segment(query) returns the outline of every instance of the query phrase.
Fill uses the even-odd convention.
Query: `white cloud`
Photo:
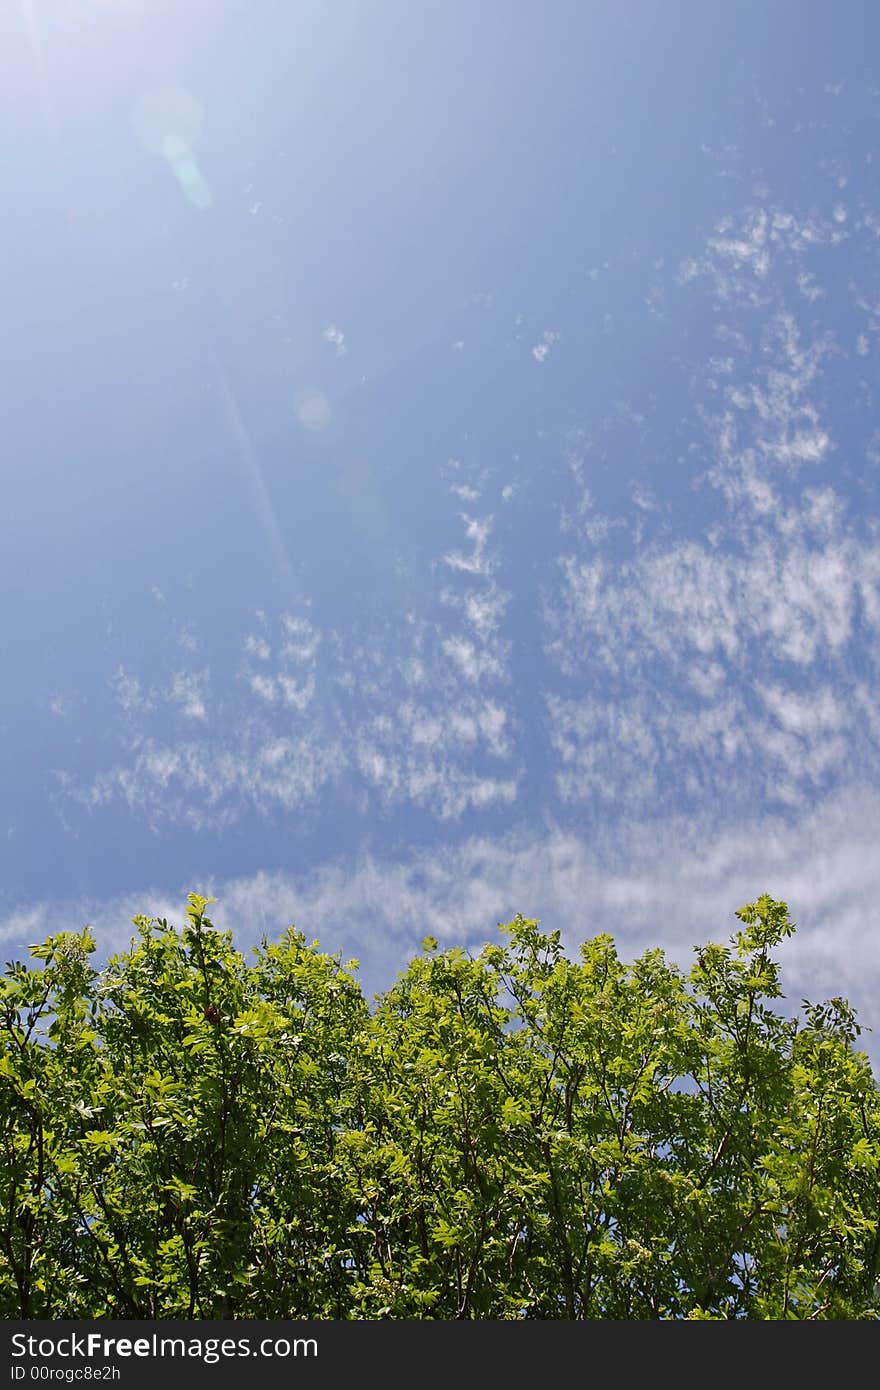
[[[367,991],[385,988],[428,932],[444,944],[478,944],[495,938],[496,924],[519,913],[540,918],[547,929],[561,927],[568,949],[604,930],[612,933],[625,959],[658,944],[685,967],[692,959],[692,948],[708,940],[724,941],[739,928],[733,910],[765,891],[788,902],[799,932],[779,950],[788,1005],[796,1009],[803,995],[816,999],[844,993],[861,1011],[862,1022],[876,1028],[865,1044],[876,1051],[880,1028],[880,959],[876,950],[876,905],[880,897],[880,798],[875,789],[852,783],[815,810],[793,816],[768,816],[745,806],[719,804],[709,819],[678,816],[632,820],[622,836],[618,827],[597,825],[587,835],[559,828],[508,833],[501,838],[473,837],[387,861],[365,854],[352,863],[330,862],[302,875],[263,872],[251,877],[181,884],[176,892],[150,890],[109,901],[23,907],[0,923],[0,938],[19,948],[49,930],[76,929],[91,921],[102,949],[119,949],[133,934],[128,920],[140,911],[182,921],[187,890],[218,897],[211,911],[217,926],[232,928],[242,949],[293,924],[327,948],[360,958]]]
[[[763,356],[767,364],[751,383],[726,385],[725,394],[732,408],[716,419],[717,463],[708,476],[732,498],[742,478],[748,477],[754,486],[769,483],[757,475],[778,465],[791,474],[805,464],[820,465],[831,447],[831,438],[809,393],[817,380],[822,360],[829,350],[827,341],[819,340],[804,348],[792,316],[784,311],[774,315],[762,335]]]
[[[687,258],[680,267],[679,281],[686,284],[707,276],[721,304],[741,302],[759,306],[768,304],[774,295],[774,278],[771,272],[779,260],[801,257],[816,247],[837,243],[847,235],[836,216],[825,217],[815,214],[800,216],[785,209],[758,205],[746,209],[738,215],[728,215],[720,220],[702,255]]]
[[[15,948],[21,950],[31,944],[38,944],[52,931],[51,922],[51,909],[44,901],[11,913],[0,921],[0,942],[9,943]]]
[[[565,673],[604,670],[618,679],[648,681],[675,702],[685,684],[696,690],[707,660],[728,668],[733,685],[741,690],[759,673],[765,685],[774,683],[778,666],[791,664],[805,671],[819,662],[829,663],[839,676],[848,669],[860,617],[875,629],[880,595],[880,547],[877,536],[851,522],[842,496],[830,485],[809,485],[797,493],[793,485],[800,471],[826,469],[834,446],[816,399],[823,363],[834,347],[826,336],[805,342],[791,311],[779,306],[756,322],[757,345],[738,327],[722,323],[718,335],[731,352],[710,361],[705,378],[725,402],[718,414],[705,416],[712,461],[702,480],[713,485],[726,509],[705,535],[667,541],[662,535],[615,564],[595,553],[600,535],[576,532],[586,544],[560,560],[562,584],[546,603],[550,646]],[[740,279],[753,274],[752,258],[764,246],[799,255],[809,228],[792,217],[777,213],[747,218],[745,231],[728,244],[712,239],[713,255],[735,261]],[[579,512],[589,513],[590,496],[580,476],[583,466],[582,450],[570,456],[580,490]]]
[[[778,718],[802,699],[816,733],[834,705],[830,694],[773,696],[781,687],[781,670],[789,664],[807,671],[818,663],[845,670],[857,608],[871,624],[880,610],[880,549],[841,535],[819,544],[796,533],[786,540],[758,533],[749,552],[723,554],[691,541],[647,550],[639,560],[616,571],[601,561],[567,559],[563,564],[564,584],[559,602],[548,616],[554,634],[551,649],[565,672],[591,678],[602,669],[625,684],[626,695],[613,706],[601,697],[579,697],[554,705],[554,746],[580,767],[586,752],[575,758],[560,729],[578,730],[583,749],[632,745],[636,727],[666,748],[676,747],[675,728],[687,729],[694,719],[683,693],[686,686],[705,697],[725,701],[734,690],[740,703],[734,715],[750,739],[757,737],[758,715],[741,703],[750,681],[757,679],[765,694],[765,704]],[[631,770],[636,785],[646,786],[649,759]],[[609,774],[608,755],[595,771],[595,779]],[[570,774],[563,781],[566,796],[574,793]],[[853,738],[856,730],[854,710],[848,720]],[[609,787],[609,795],[622,775],[619,768]],[[654,695],[642,693],[647,683]]]
[[[136,739],[126,760],[94,778],[88,787],[72,790],[75,798],[95,808],[121,799],[133,812],[145,816],[154,827],[184,821],[199,829],[218,829],[235,821],[248,806],[264,813],[297,808],[312,802],[321,789],[339,777],[347,762],[340,744],[321,739],[311,730],[290,738],[252,720],[230,746],[217,740],[187,741],[171,745],[154,738]]]
[[[880,679],[880,545],[877,532],[850,511],[836,471],[850,445],[829,416],[827,377],[845,360],[832,333],[816,328],[837,278],[824,271],[837,226],[831,213],[803,215],[776,208],[766,202],[718,225],[692,269],[711,299],[718,340],[687,386],[695,411],[666,438],[657,432],[658,410],[646,398],[614,400],[588,436],[572,429],[545,493],[559,518],[559,476],[567,471],[561,557],[537,548],[527,564],[505,565],[512,591],[500,589],[501,544],[522,518],[508,509],[499,539],[486,499],[499,481],[492,467],[451,459],[441,473],[462,511],[463,541],[444,550],[432,569],[443,576],[425,606],[397,623],[369,620],[355,632],[319,631],[309,612],[280,614],[244,640],[240,688],[248,731],[224,744],[191,738],[186,752],[170,741],[135,740],[94,794],[136,797],[146,781],[186,790],[197,814],[232,814],[231,801],[287,804],[264,785],[273,764],[265,750],[308,746],[333,750],[332,772],[293,779],[299,797],[341,794],[363,809],[410,804],[446,821],[482,807],[514,807],[526,767],[516,754],[521,712],[543,707],[548,718],[528,742],[555,790],[555,807],[596,806],[615,819],[680,800],[697,809],[729,788],[782,805],[828,793],[858,766],[876,767],[880,722],[870,690]],[[664,474],[623,485],[609,508],[609,476],[636,454],[650,468],[671,441],[680,471],[700,494],[693,510],[665,491]],[[511,652],[521,673],[532,659],[542,688],[524,691],[512,678]],[[135,681],[122,695],[132,717],[150,705]],[[508,501],[520,485],[538,505],[539,493],[526,473],[500,493]],[[220,764],[223,793],[212,800],[207,771]],[[559,336],[549,330],[536,345],[545,357]],[[810,258],[822,248],[821,288]],[[542,645],[556,662],[540,666]]]
[[[466,484],[453,484],[450,488],[450,492],[457,496],[463,501],[469,503],[474,503],[480,500],[480,492],[476,489]]]
[[[299,682],[286,675],[279,675],[277,679],[279,693],[285,704],[301,712],[305,710],[313,698],[315,693],[316,685],[314,677],[310,676],[303,682]]]
[[[484,590],[468,593],[463,600],[463,610],[468,623],[479,639],[485,642],[497,631],[504,613],[510,602],[510,594],[500,590],[493,584]]]
[[[514,803],[519,778],[474,770],[470,763],[482,740],[494,754],[502,749],[490,719],[482,723],[465,712],[439,717],[421,709],[398,709],[397,718],[403,717],[405,736],[401,738],[379,717],[364,729],[357,748],[357,763],[362,775],[388,804],[404,800],[427,809],[441,821],[457,820],[467,811]]]
[[[245,640],[244,646],[247,653],[252,656],[261,661],[268,661],[272,654],[270,645],[264,638],[254,635],[248,635]]]
[[[542,363],[546,360],[552,347],[559,340],[560,336],[559,332],[551,330],[545,330],[539,343],[532,347],[532,356],[537,362]]]
[[[766,277],[770,268],[770,254],[768,244],[768,214],[762,209],[757,209],[746,217],[744,225],[736,229],[732,218],[725,218],[718,224],[717,235],[709,240],[709,250],[723,262],[727,262],[738,271],[747,266],[758,278]]]
[[[490,651],[477,647],[475,643],[461,636],[454,636],[445,639],[442,644],[443,653],[449,658],[469,682],[478,682],[488,676],[499,677],[503,674],[503,667],[498,658]]]
[[[203,688],[208,676],[207,670],[199,673],[178,672],[174,674],[171,685],[166,697],[169,702],[179,708],[182,715],[188,719],[204,720],[208,717]]]
[[[780,685],[758,685],[757,689],[762,699],[781,727],[806,736],[811,733],[839,729],[847,722],[847,715],[840,699],[828,685],[814,692],[804,693],[785,688]]]
[[[326,341],[335,347],[337,357],[341,357],[346,355],[348,350],[345,339],[345,334],[338,328],[332,324],[324,330],[323,336]]]
[[[802,293],[811,303],[823,297],[825,293],[824,289],[817,283],[815,273],[803,271],[798,275],[798,285]]]
[[[260,673],[248,675],[249,689],[261,699],[271,703],[276,701],[278,697],[278,690],[276,680],[271,676]]]
[[[473,554],[444,557],[457,579],[439,593],[440,602],[457,620],[432,621],[409,612],[404,627],[408,643],[392,666],[382,655],[381,641],[363,649],[340,648],[345,689],[356,696],[346,737],[353,741],[353,760],[370,794],[389,806],[405,801],[423,807],[442,820],[456,819],[467,811],[514,803],[521,771],[510,763],[509,714],[494,688],[507,682],[506,647],[499,638],[499,627],[508,598],[490,578],[492,563],[485,551],[492,519],[462,518]]]
[[[143,692],[138,678],[119,666],[109,682],[120,707],[127,716],[141,715],[153,708],[154,702],[153,694]]]
[[[789,315],[777,312],[762,340],[765,349],[757,383],[724,386],[731,407],[708,424],[717,457],[708,475],[728,509],[703,538],[669,540],[663,535],[618,561],[596,553],[595,537],[576,531],[584,545],[559,560],[561,584],[548,592],[545,614],[549,649],[565,674],[582,688],[565,696],[548,692],[548,739],[556,757],[555,780],[562,801],[639,807],[684,793],[693,799],[718,795],[726,787],[779,804],[821,793],[859,766],[877,765],[880,730],[853,674],[857,641],[862,663],[880,680],[880,536],[853,525],[843,497],[830,485],[805,487],[792,497],[791,477],[800,466],[822,464],[830,444],[808,390],[816,382],[823,345],[803,345]],[[695,694],[705,707],[694,710]]]
[[[490,574],[494,566],[492,560],[486,555],[486,548],[493,522],[492,516],[480,519],[464,516],[466,538],[472,542],[472,550],[469,555],[456,551],[447,553],[443,558],[445,564],[451,569],[477,575]]]
[[[70,773],[60,778],[59,800],[99,807],[118,800],[155,827],[180,821],[215,830],[234,821],[250,808],[268,813],[313,804],[337,790],[360,806],[413,804],[441,821],[515,802],[521,771],[512,758],[509,709],[496,688],[507,684],[507,647],[499,633],[510,595],[500,591],[491,574],[495,562],[487,550],[492,518],[461,517],[469,549],[445,558],[452,577],[439,595],[441,609],[430,621],[412,611],[398,632],[379,625],[358,635],[320,632],[305,600],[274,618],[258,613],[259,630],[243,633],[240,687],[248,704],[236,722],[219,721],[208,731],[203,685],[208,675],[177,672],[167,678],[167,697],[192,721],[206,724],[204,736],[173,740],[153,721],[125,734],[123,754],[85,785]],[[136,714],[145,715],[146,706],[135,677],[125,677],[120,684],[131,725]]]
[[[282,648],[282,654],[285,660],[300,664],[313,662],[321,640],[320,636],[309,619],[301,616],[286,614],[282,620],[286,638]]]
[[[267,639],[250,634],[245,638],[244,651],[262,663],[263,669],[256,672],[246,667],[242,674],[250,690],[261,700],[269,704],[296,710],[302,714],[312,701],[316,692],[316,657],[322,637],[308,618],[299,614],[283,613],[280,618],[281,638],[275,672],[264,669],[272,659],[273,651]],[[295,675],[288,670],[292,665],[295,669]]]
[[[726,679],[725,668],[717,661],[697,661],[688,669],[687,678],[692,688],[704,699],[711,700],[718,694]]]

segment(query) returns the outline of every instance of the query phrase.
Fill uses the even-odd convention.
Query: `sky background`
[[[568,944],[611,930],[624,956],[658,944],[685,963],[695,943],[729,936],[735,908],[765,891],[787,900],[800,930],[783,955],[790,998],[846,993],[880,1035],[880,591],[878,361],[880,350],[880,11],[874,3],[687,3],[340,0],[10,0],[0,11],[2,501],[0,527],[0,948],[13,956],[48,932],[93,922],[102,952],[128,945],[135,912],[182,918],[188,890],[217,896],[213,917],[245,947],[292,924],[360,962],[365,987],[383,989],[429,931],[446,944],[478,945],[518,911],[563,929]]]

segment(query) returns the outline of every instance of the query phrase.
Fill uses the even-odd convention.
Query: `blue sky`
[[[879,16],[873,4],[389,3],[17,0],[0,17],[1,159],[7,185],[0,244],[5,275],[3,507],[0,511],[0,940],[11,955],[46,931],[93,922],[104,950],[127,943],[136,911],[181,917],[188,890],[217,895],[215,918],[245,945],[292,923],[360,960],[368,988],[385,986],[428,930],[445,942],[478,943],[518,910],[579,939],[610,929],[626,955],[659,943],[684,961],[695,941],[727,936],[735,906],[765,890],[788,900],[800,929],[787,961],[792,995],[846,992],[880,1026],[876,904],[879,892],[880,440],[876,403],[880,323]]]

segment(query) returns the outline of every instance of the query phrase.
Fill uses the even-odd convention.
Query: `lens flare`
[[[132,112],[132,123],[136,137],[144,150],[163,159],[167,164],[185,197],[194,207],[203,210],[211,206],[212,200],[210,186],[195,157],[195,149],[201,137],[204,126],[204,109],[191,92],[183,87],[159,89],[145,93],[138,99]]]

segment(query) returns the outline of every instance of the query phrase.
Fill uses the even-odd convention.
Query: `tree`
[[[774,948],[793,931],[786,906],[765,896],[739,911],[742,928],[727,946],[703,945],[686,973],[655,950],[626,965],[606,935],[585,943],[576,962],[562,951],[560,937],[519,916],[475,956],[431,941],[370,1009],[353,970],[292,929],[247,960],[206,916],[207,900],[192,894],[184,930],[141,917],[131,949],[95,970],[91,934],[59,935],[32,949],[36,965],[9,964],[0,995],[0,1316],[34,1318],[876,1318],[880,1309],[880,1100],[851,1009],[840,999],[784,1016]]]

